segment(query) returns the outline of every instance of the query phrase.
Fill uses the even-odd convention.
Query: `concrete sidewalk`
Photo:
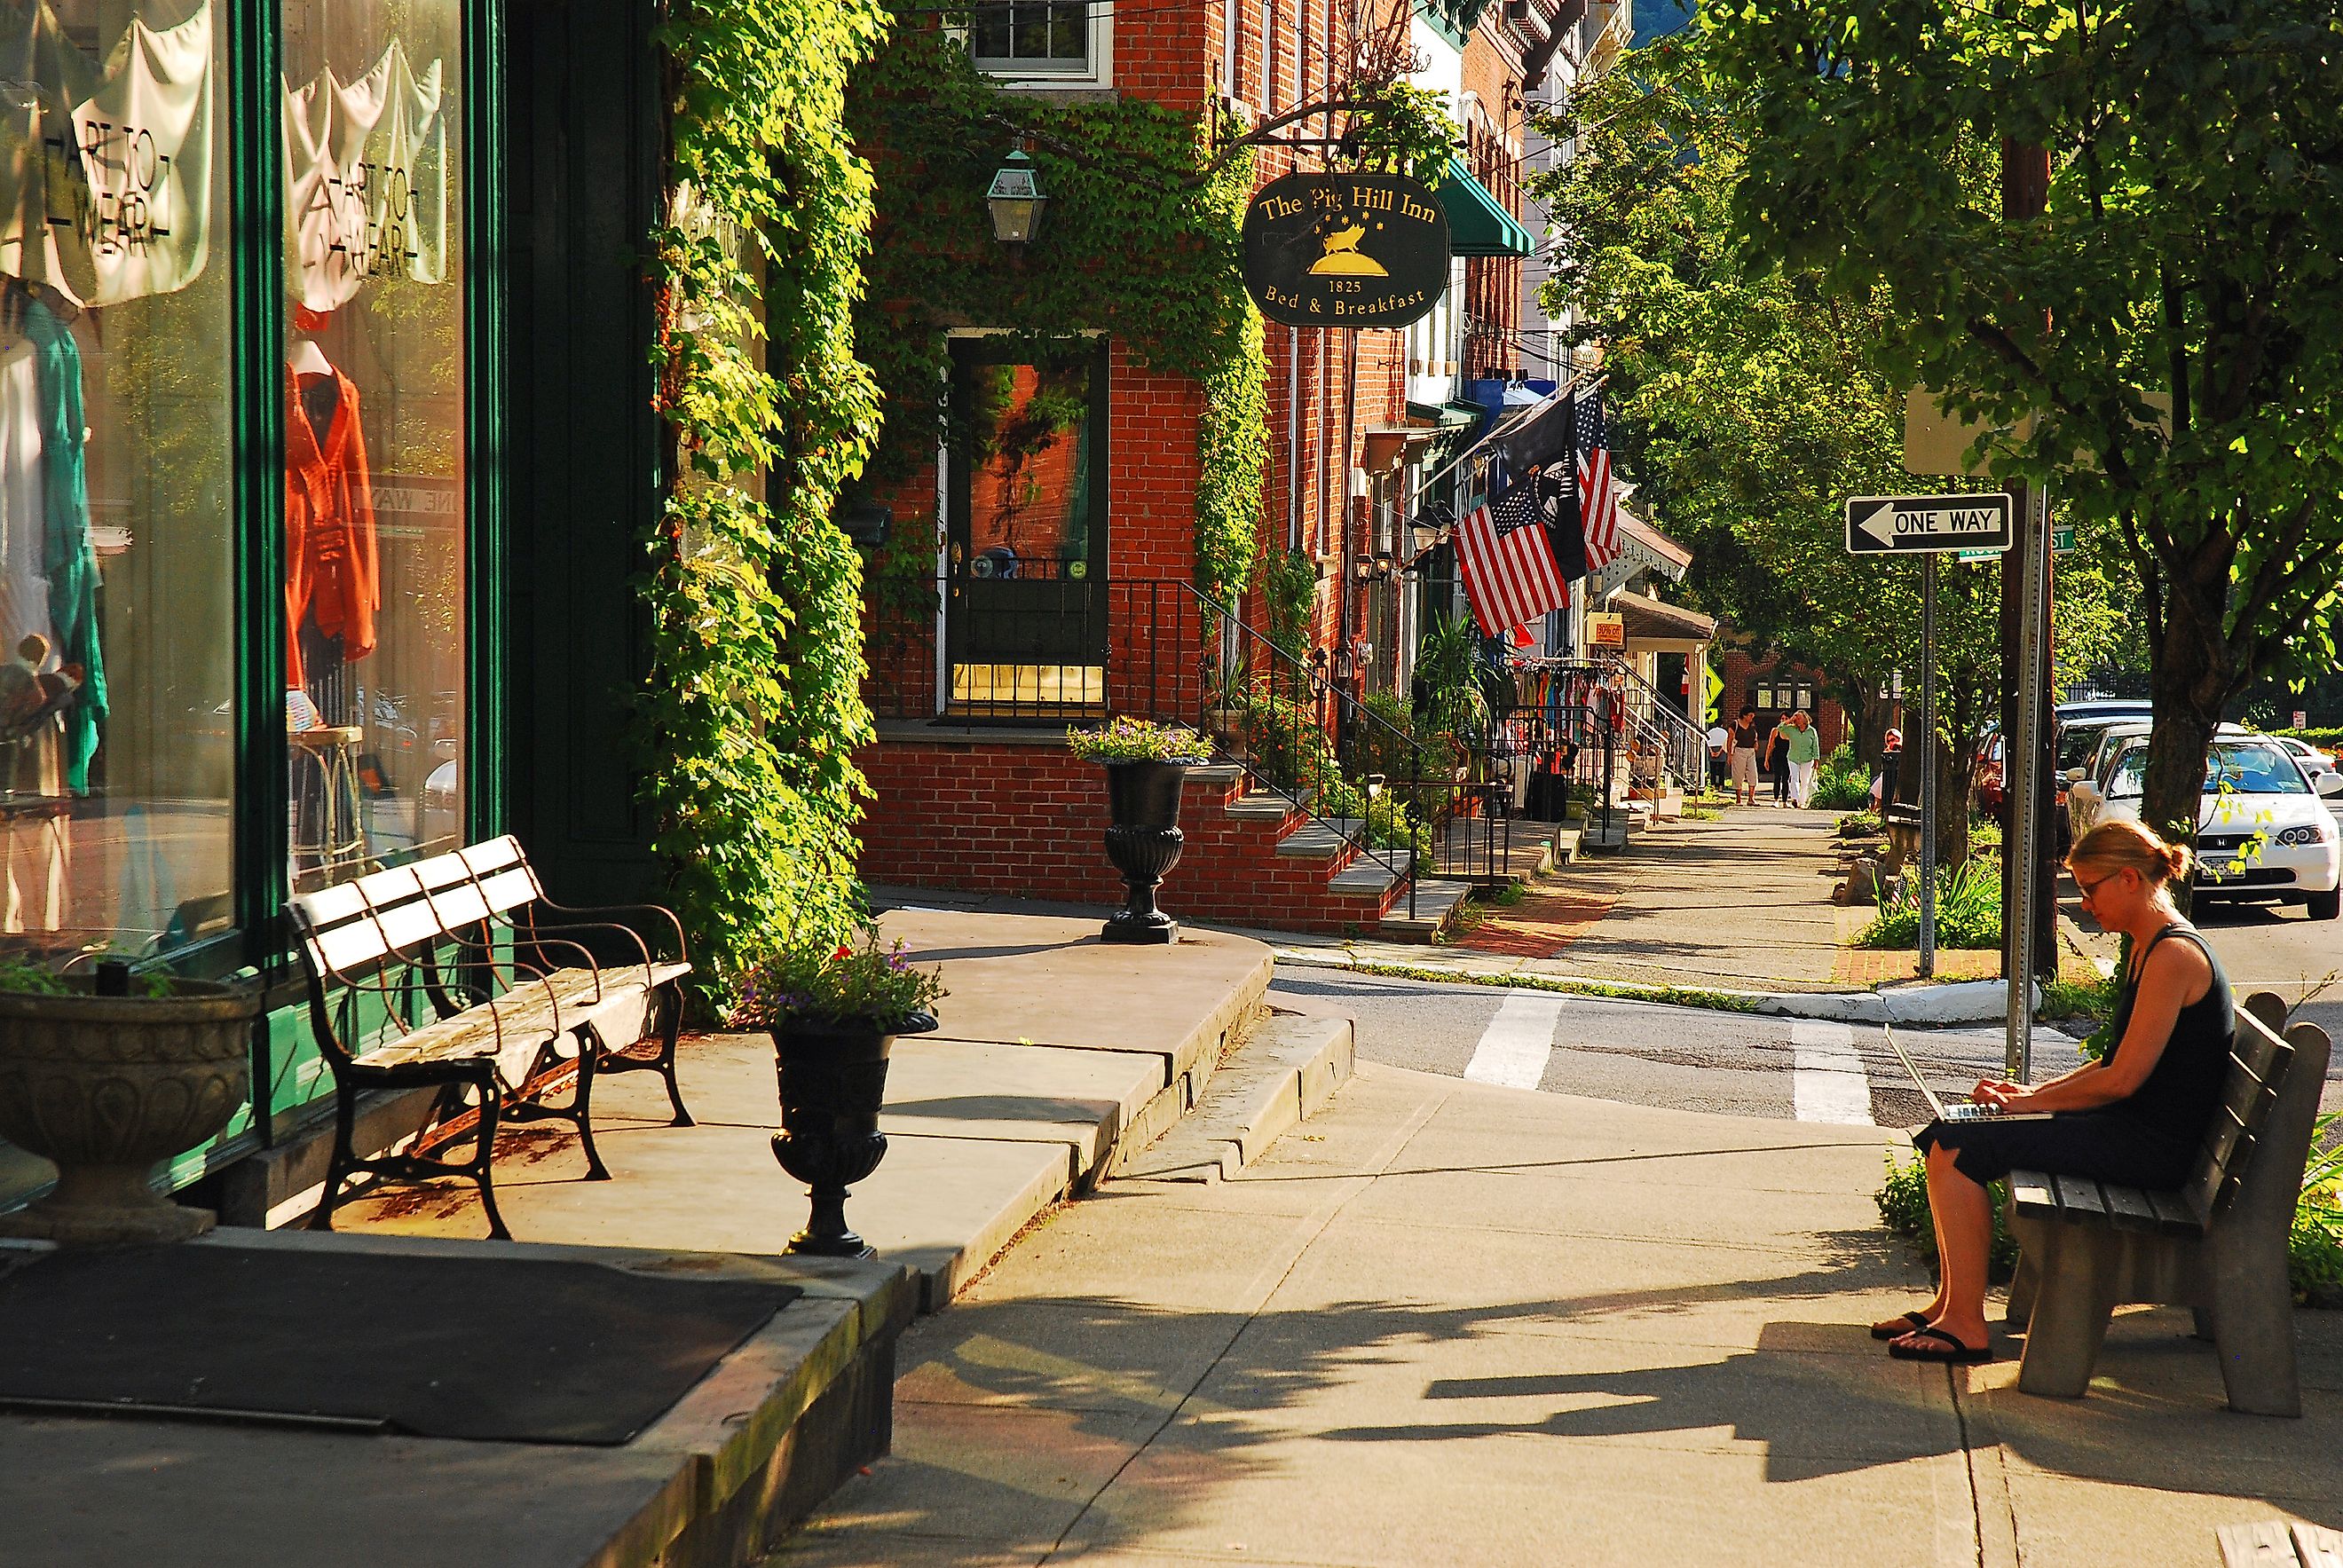
[[[2015,1362],[1957,1371],[1891,1361],[1865,1328],[1926,1293],[1913,1255],[1881,1231],[1871,1199],[1893,1133],[1628,1107],[1369,1067],[1243,1177],[1208,1187],[1115,1181],[1039,1226],[949,1313],[917,1323],[903,1342],[895,1448],[783,1545],[776,1565],[1250,1563],[1365,1565],[1614,1563],[2214,1564],[2216,1525],[2288,1516],[2343,1526],[2343,1322],[2300,1312],[2308,1416],[2291,1422],[2227,1413],[2210,1349],[2187,1339],[2183,1314],[2134,1311],[2117,1321],[2090,1398],[2066,1403],[2016,1394]]]

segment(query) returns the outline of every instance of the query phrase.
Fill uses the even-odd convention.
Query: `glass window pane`
[[[1056,577],[1089,557],[1091,484],[1091,360],[1085,356],[1061,366],[979,363],[969,368],[962,389],[964,427],[960,436],[971,460],[967,548],[973,574],[1006,578]]]
[[[1051,19],[1050,54],[1054,60],[1069,63],[1080,63],[1086,55],[1085,5],[1079,4],[1058,4],[1051,6]]]
[[[226,930],[231,921],[233,674],[229,268],[225,181],[226,32],[207,0],[35,0],[0,39],[0,942],[61,955],[89,945],[151,955]]]
[[[299,891],[459,842],[464,821],[465,557],[462,161],[458,0],[285,0],[283,15],[287,233],[286,608],[293,886]]]
[[[978,5],[975,14],[972,49],[978,58],[1004,59],[1010,53],[1011,33],[1011,6],[1005,4]]]

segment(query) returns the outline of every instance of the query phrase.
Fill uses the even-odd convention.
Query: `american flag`
[[[1534,477],[1513,483],[1493,500],[1476,507],[1456,528],[1456,553],[1474,617],[1484,634],[1494,638],[1567,603],[1567,590],[1546,531],[1537,485]]]
[[[1578,395],[1573,407],[1573,427],[1581,515],[1589,571],[1596,571],[1621,553],[1619,511],[1607,446],[1599,387],[1590,387]]]

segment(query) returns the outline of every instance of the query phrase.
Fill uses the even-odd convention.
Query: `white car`
[[[2070,843],[2099,820],[2109,775],[2117,759],[2130,745],[2146,743],[2153,726],[2145,719],[2124,719],[2097,730],[2079,765],[2065,770]],[[2235,724],[2224,723],[2216,730],[2215,740],[2251,739],[2255,733]]]
[[[2338,823],[2326,799],[2343,795],[2343,775],[2328,773],[2322,796],[2292,757],[2265,737],[2217,739],[2210,750],[2197,847],[2200,866],[2195,895],[2196,900],[2300,901],[2312,920],[2335,920],[2343,910],[2343,846],[2338,846]],[[2097,817],[2138,819],[2148,749],[2145,736],[2126,744],[2107,773]]]
[[[2325,787],[2324,776],[2334,776],[2338,770],[2334,759],[2300,739],[2289,737],[2268,737],[2271,742],[2286,751],[2296,759],[2308,779],[2315,792],[2324,795],[2330,793]]]

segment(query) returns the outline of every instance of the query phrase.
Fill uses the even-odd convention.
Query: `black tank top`
[[[2161,930],[2142,950],[2118,998],[2109,1039],[2121,1042],[2138,991],[2138,978],[2156,946],[2169,935],[2190,940],[2203,951],[2211,968],[2211,981],[2203,998],[2180,1009],[2165,1049],[2141,1088],[2115,1107],[2177,1144],[2192,1148],[2200,1141],[2220,1098],[2235,1023],[2233,993],[2223,967],[2199,932],[2185,922],[2177,922]]]

